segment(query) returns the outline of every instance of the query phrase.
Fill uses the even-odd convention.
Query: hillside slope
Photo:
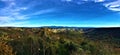
[[[118,38],[119,36],[119,29],[95,29],[89,32],[85,33],[84,34],[84,30],[80,29],[77,29],[77,30],[73,28],[71,29],[62,28],[58,29],[46,28],[14,28],[8,27],[10,28],[5,27],[7,28],[0,28],[0,38],[2,43],[7,43],[4,45],[10,46],[8,47],[12,49],[8,51],[9,52],[11,53],[7,55],[118,55],[120,54],[119,51],[119,44],[117,43],[116,42],[119,42],[119,40],[115,40],[116,41],[115,44],[112,40],[114,40],[113,37],[111,39],[111,35],[109,37],[109,34],[111,34],[117,35],[117,37],[114,37],[120,39]],[[3,50],[5,50],[3,51],[2,50],[0,50],[0,54],[7,53],[5,52],[4,51],[6,51],[4,46]],[[112,47],[115,46],[116,46],[116,48]],[[106,39],[107,41],[104,40]],[[114,44],[109,44],[112,43]],[[0,45],[1,47],[1,43]],[[55,31],[57,32],[54,32]],[[111,33],[112,32],[114,33]]]

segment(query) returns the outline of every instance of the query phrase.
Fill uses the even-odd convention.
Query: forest
[[[0,30],[0,55],[120,55],[120,28],[64,28],[53,28],[45,27],[33,28],[15,27],[1,27]]]

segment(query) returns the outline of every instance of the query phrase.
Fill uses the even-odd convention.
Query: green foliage
[[[55,33],[51,31],[53,29],[47,28],[0,28],[1,32],[0,31],[0,36],[4,39],[0,41],[6,41],[11,47],[7,46],[12,50],[9,51],[13,52],[11,54],[14,52],[16,52],[16,55],[110,55],[110,53],[109,48],[106,47],[107,45],[103,43],[97,42],[96,40],[96,42],[87,38],[82,29],[79,30],[81,31],[74,31],[68,30],[60,32],[60,31],[57,33]],[[4,46],[3,47],[4,49]]]

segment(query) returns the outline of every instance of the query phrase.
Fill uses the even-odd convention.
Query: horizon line
[[[20,28],[24,27],[29,28],[33,28],[46,27],[72,27],[85,28],[120,28],[120,26],[59,26],[55,25],[57,26],[53,25],[55,26],[0,26],[0,28],[3,27],[9,27],[13,28],[11,27],[16,28],[14,27],[18,28],[17,27],[19,28],[22,27]]]

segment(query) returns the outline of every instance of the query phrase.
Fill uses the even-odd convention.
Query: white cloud
[[[120,7],[120,5],[116,4],[117,5],[108,6],[112,8],[119,7]]]
[[[4,22],[2,23],[7,22],[11,22],[13,19],[14,21],[14,19],[8,16],[9,17],[4,16],[0,16],[0,22]]]
[[[83,1],[87,1],[85,2],[89,1],[98,2],[103,2],[107,0],[81,0]]]
[[[109,10],[116,11],[120,11],[120,0],[118,0],[116,1],[104,4],[106,8],[107,7]]]
[[[25,27],[24,24],[26,24],[30,23],[27,21],[24,21],[20,22],[14,22],[2,23],[4,24],[0,23],[0,27]],[[28,25],[26,25],[26,26],[27,26]]]
[[[8,1],[15,1],[13,0],[0,0],[5,2]]]
[[[104,2],[106,0],[93,0],[96,2]]]
[[[68,1],[73,1],[71,0],[65,0]]]
[[[109,10],[120,12],[120,8],[109,8]]]
[[[15,26],[20,25],[21,27],[21,23],[23,26],[23,23],[27,23],[23,21],[29,21],[27,20],[31,18],[31,16],[35,15],[39,15],[44,14],[55,11],[55,9],[51,8],[40,10],[36,12],[33,12],[29,14],[28,13],[26,14],[21,13],[21,11],[25,11],[32,8],[30,8],[31,6],[32,5],[26,6],[17,6],[16,2],[14,1],[16,0],[0,0],[7,4],[7,6],[5,6],[5,7],[0,9],[0,26]],[[19,22],[16,22],[17,21]]]
[[[52,12],[53,12],[57,9],[51,8],[47,9],[45,9],[35,12],[31,14],[29,14],[26,16],[38,15],[44,14]]]
[[[63,1],[70,2],[74,0],[60,0]]]

